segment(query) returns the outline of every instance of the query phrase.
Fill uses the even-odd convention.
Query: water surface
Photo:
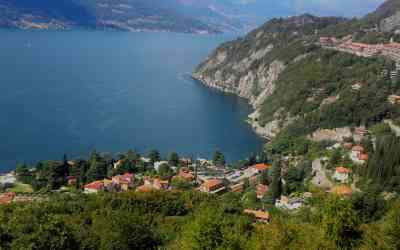
[[[208,89],[190,78],[189,74],[200,61],[222,42],[233,37],[225,36],[202,36],[168,33],[135,33],[82,31],[60,32],[40,32],[0,30],[0,171],[13,168],[17,162],[33,163],[39,160],[50,159],[60,159],[65,152],[70,157],[87,156],[91,150],[115,153],[124,152],[131,147],[143,153],[152,148],[157,148],[165,155],[174,150],[188,156],[210,157],[217,147],[224,152],[228,160],[235,161],[261,149],[263,140],[258,138],[244,120],[251,109],[243,99]]]

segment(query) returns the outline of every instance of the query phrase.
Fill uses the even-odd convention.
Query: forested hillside
[[[396,11],[388,7],[394,5],[396,1],[388,1],[375,12],[361,19],[322,18],[306,15],[284,19],[273,19],[244,37],[221,45],[196,69],[193,76],[209,86],[237,94],[248,99],[255,109],[250,119],[258,133],[271,139],[291,124],[305,124],[301,131],[295,131],[299,135],[306,135],[318,129],[351,126],[369,126],[380,122],[384,119],[395,119],[399,116],[397,105],[390,104],[387,100],[388,96],[399,94],[399,82],[397,78],[389,78],[385,72],[394,72],[395,68],[395,61],[381,57],[364,58],[353,54],[321,48],[318,43],[320,37],[331,36],[340,39],[348,37],[354,41],[375,44],[398,40],[398,35],[391,31],[379,28],[384,19],[392,16]]]
[[[307,207],[294,214],[290,214],[276,210],[272,214],[272,218],[269,224],[258,223],[254,224],[252,216],[243,214],[244,201],[234,194],[217,197],[188,192],[162,192],[140,193],[129,192],[118,194],[114,193],[85,196],[78,194],[60,194],[52,196],[49,201],[37,203],[12,205],[0,207],[0,248],[5,250],[10,249],[51,249],[56,250],[75,249],[99,249],[103,250],[118,249],[229,249],[233,250],[248,249],[260,250],[267,249],[399,249],[400,217],[400,204],[396,202],[387,202],[371,193],[366,196],[358,196],[349,201],[333,197],[316,196],[311,202],[313,209]]]

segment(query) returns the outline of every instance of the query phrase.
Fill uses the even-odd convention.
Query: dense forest
[[[360,194],[350,199],[343,199],[316,193],[315,197],[309,201],[313,208],[307,206],[293,215],[277,210],[271,210],[271,220],[270,224],[254,223],[252,217],[243,214],[244,202],[232,193],[217,197],[196,193],[175,191],[177,192],[127,193],[105,193],[97,195],[61,194],[52,196],[50,200],[32,204],[0,206],[0,249],[6,249],[136,249],[290,249],[398,249],[400,233],[400,203],[386,201],[378,196],[372,191]]]

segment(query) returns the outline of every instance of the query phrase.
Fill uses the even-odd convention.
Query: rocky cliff
[[[224,44],[215,50],[193,73],[193,77],[208,86],[223,91],[236,94],[247,99],[256,111],[248,117],[257,132],[268,139],[276,135],[281,129],[283,124],[288,124],[294,119],[284,116],[282,112],[275,112],[274,117],[271,121],[262,124],[258,122],[260,114],[260,109],[265,100],[274,93],[276,82],[282,73],[289,64],[296,62],[307,56],[309,50],[313,48],[312,39],[315,32],[328,26],[344,21],[344,19],[328,17],[324,18],[306,15],[284,19],[273,19],[261,27],[253,31],[246,36],[235,41]]]
[[[331,36],[337,39],[351,39],[368,43],[376,43],[389,42],[393,37],[395,41],[400,41],[396,33],[400,26],[400,0],[389,0],[372,13],[363,18],[350,20],[341,18],[305,15],[283,19],[273,19],[244,37],[221,45],[202,63],[196,69],[192,76],[207,86],[238,95],[247,99],[255,109],[248,119],[257,133],[269,139],[279,137],[281,143],[278,147],[291,145],[294,138],[302,137],[307,140],[315,131],[328,131],[340,128],[368,127],[389,118],[400,117],[400,111],[396,105],[392,105],[387,101],[389,95],[400,95],[400,76],[400,70],[396,68],[394,62],[381,57],[362,58],[349,53],[335,51],[319,45],[319,38],[323,36]],[[392,72],[391,76],[386,72]]]

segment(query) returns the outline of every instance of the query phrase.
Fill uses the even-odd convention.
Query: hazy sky
[[[373,10],[385,1],[383,0],[289,0],[292,2],[294,1],[296,6],[295,7],[298,13],[309,12],[313,12],[325,15],[357,16],[364,15]]]

